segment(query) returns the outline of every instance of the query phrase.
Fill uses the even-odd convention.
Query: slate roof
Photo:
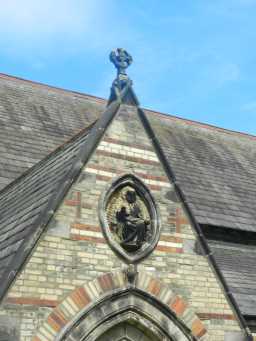
[[[255,315],[256,305],[256,247],[253,245],[247,245],[220,241],[216,242],[212,241],[209,244],[220,269],[222,272],[228,284],[229,288],[235,299],[243,315],[251,316]]]
[[[83,166],[89,158],[92,152],[96,147],[104,133],[104,129],[109,125],[115,114],[120,106],[120,99],[111,103],[105,110],[101,112],[101,118],[85,128],[62,146],[61,146],[18,178],[4,188],[0,193],[0,300],[2,298],[33,249],[48,223],[70,187],[80,173]],[[127,88],[122,91],[122,95],[126,96]],[[33,141],[33,135],[31,138],[31,146]]]
[[[56,194],[59,184],[71,170],[77,159],[77,152],[89,143],[89,126],[100,117],[106,105],[106,101],[85,95],[11,77],[0,74],[0,121],[1,125],[0,148],[0,187],[4,187],[36,163],[35,167],[0,193],[0,265],[0,281],[3,287],[8,287],[18,268],[14,258],[19,259],[18,253],[23,251],[27,236],[33,236],[35,223],[41,217],[47,215],[47,204]],[[255,214],[256,172],[256,137],[238,133],[145,110],[152,127],[183,191],[194,215],[200,224],[219,226],[246,231],[256,232]],[[250,258],[246,252],[248,246],[244,245],[237,246],[236,252],[228,245],[212,245],[215,252],[216,259],[244,314],[256,316],[256,310],[250,302],[256,297],[254,281],[256,254],[251,246]],[[50,152],[81,130],[74,140],[47,157]],[[235,265],[238,253],[240,262],[244,267],[240,274]],[[7,269],[13,269],[13,273],[6,274]],[[24,203],[24,195],[30,199]],[[246,292],[247,284],[250,290]],[[37,162],[46,157],[41,163]]]
[[[256,232],[256,137],[229,131],[145,110],[149,120],[180,183],[198,223]],[[106,101],[85,95],[11,77],[0,75],[0,121],[1,127],[0,150],[0,189],[13,180],[79,131],[87,126],[97,119],[105,108]]]
[[[0,74],[0,125],[1,129],[0,140],[0,189],[4,187],[19,176],[25,171],[44,158],[51,152],[81,130],[89,125],[97,119],[104,109],[106,102],[98,98],[91,96],[61,89]]]
[[[219,226],[246,231],[256,231],[256,137],[238,133],[176,118],[159,116],[153,119],[151,114],[151,124],[164,150],[166,156],[185,195],[191,209],[199,224]]]
[[[48,221],[53,213],[54,202],[56,196],[60,196],[60,191],[78,158],[79,153],[88,140],[90,133],[90,129],[84,129],[76,138],[69,142],[63,147],[59,148],[47,158],[40,162],[24,175],[19,178],[0,193],[0,298],[10,284],[22,264],[43,231],[45,225]]]

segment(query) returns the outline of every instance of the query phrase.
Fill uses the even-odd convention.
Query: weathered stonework
[[[103,191],[117,176],[128,173],[135,175],[147,184],[159,207],[162,224],[160,239],[154,252],[138,266],[138,271],[167,285],[177,299],[172,302],[171,309],[181,318],[188,307],[198,319],[194,325],[187,323],[195,335],[205,328],[207,332],[208,341],[224,341],[225,332],[239,332],[240,328],[218,282],[205,257],[196,252],[196,236],[186,217],[181,204],[177,199],[173,189],[138,118],[134,107],[123,106],[88,163],[83,169],[78,181],[74,184],[54,217],[47,231],[40,241],[26,265],[7,295],[4,305],[0,312],[1,316],[11,316],[19,321],[20,328],[19,332],[21,341],[31,341],[46,322],[48,316],[56,312],[56,308],[66,297],[75,296],[79,287],[83,287],[105,274],[119,272],[124,268],[124,264],[110,249],[101,231],[98,215],[98,202]],[[152,285],[152,289],[148,284],[144,289],[148,292],[153,290],[158,292],[157,284]],[[77,309],[70,303],[72,311]],[[45,341],[46,339],[33,339]]]
[[[125,174],[115,179],[110,185],[108,189],[102,193],[99,203],[99,218],[101,227],[104,235],[109,245],[113,250],[118,255],[127,263],[137,263],[147,256],[153,251],[157,244],[160,236],[160,216],[155,202],[147,186],[136,176],[132,174]],[[134,218],[129,215],[129,210],[133,210]],[[132,232],[128,231],[129,225],[133,224]],[[121,215],[122,222],[118,222],[117,217]],[[132,200],[132,204],[127,203],[127,192],[128,194],[128,200]],[[129,219],[128,223],[125,221]],[[127,236],[124,236],[126,232]],[[132,240],[128,240],[132,237]],[[136,229],[135,224],[137,224]]]
[[[96,322],[92,323],[92,312],[90,308],[97,302],[104,299],[106,306],[103,310],[101,307],[100,319],[101,320],[110,315],[112,307],[111,305],[115,304],[115,310],[119,308],[113,298],[119,294],[127,307],[136,306],[136,296],[133,296],[133,292],[143,292],[148,296],[156,299],[171,310],[176,316],[182,328],[182,323],[191,330],[191,334],[199,340],[207,340],[206,330],[200,320],[182,299],[177,295],[166,285],[144,273],[138,273],[134,284],[131,288],[125,272],[117,272],[115,273],[108,273],[103,275],[75,290],[50,314],[47,320],[39,330],[33,341],[39,341],[46,340],[48,341],[59,340],[68,334],[71,341],[73,333],[89,333],[89,329]],[[149,312],[152,311],[152,317],[157,321],[163,322],[163,317],[154,307],[156,303],[151,306],[146,300],[139,303],[141,308],[145,305],[145,311]],[[182,338],[182,333],[174,323],[170,320],[163,325],[168,326],[170,335],[174,337],[180,335]],[[77,326],[77,322],[82,314],[86,314],[86,311],[89,311],[87,318],[81,324]],[[107,300],[111,297],[111,302]],[[183,338],[178,339],[183,341]]]

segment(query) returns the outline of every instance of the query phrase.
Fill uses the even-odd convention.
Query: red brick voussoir
[[[109,297],[118,291],[122,292],[131,288],[127,277],[123,271],[117,271],[119,272],[107,273],[98,277],[92,281],[87,283],[71,292],[58,306],[54,308],[43,325],[38,330],[32,341],[54,341],[64,328],[73,323],[80,316],[79,314],[90,306],[95,302],[95,304],[104,297]],[[144,272],[139,272],[136,278],[135,284],[135,288],[140,291],[144,291],[146,295],[151,295],[168,308],[190,329],[192,334],[199,340],[203,337],[205,338],[207,331],[199,317],[191,310],[188,303],[181,297],[174,294],[170,287],[166,284]]]

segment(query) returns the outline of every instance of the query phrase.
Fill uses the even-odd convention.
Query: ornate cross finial
[[[109,58],[112,63],[113,63],[117,70],[117,75],[112,84],[110,96],[108,103],[109,105],[113,101],[118,99],[122,101],[122,103],[139,106],[139,102],[132,88],[132,82],[130,78],[126,75],[126,70],[132,62],[133,60],[131,56],[125,49],[121,48],[116,49],[111,51]]]
[[[130,54],[125,50],[122,48],[117,48],[116,50],[112,50],[110,54],[110,60],[115,66],[117,70],[117,77],[123,76],[127,76],[126,72],[126,68],[132,63],[132,58]]]
[[[113,83],[113,86],[120,90],[124,88],[124,86],[128,84],[127,83],[131,84],[131,80],[129,78],[126,73],[126,70],[128,67],[132,62],[132,58],[130,54],[125,50],[122,48],[117,48],[116,50],[112,50],[110,54],[110,60],[115,66],[117,70],[117,76]]]

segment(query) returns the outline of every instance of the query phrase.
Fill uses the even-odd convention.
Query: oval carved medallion
[[[133,175],[128,174],[121,177],[116,180],[111,184],[102,197],[100,203],[99,216],[104,235],[112,249],[128,263],[136,263],[146,257],[155,247],[158,241],[160,232],[160,220],[155,202],[149,190],[142,181]]]

